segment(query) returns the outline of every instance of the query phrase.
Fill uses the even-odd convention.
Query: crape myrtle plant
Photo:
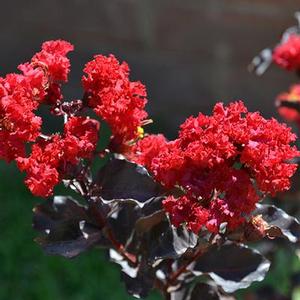
[[[120,63],[113,55],[106,56],[98,55],[85,65],[82,78],[82,98],[69,101],[64,100],[61,91],[62,84],[66,82],[71,64],[67,56],[74,46],[63,40],[44,42],[41,51],[35,54],[30,61],[17,67],[20,72],[0,79],[0,157],[8,162],[15,161],[19,169],[26,174],[25,183],[33,195],[44,198],[33,210],[33,227],[41,234],[35,239],[47,254],[72,258],[94,247],[106,249],[108,259],[119,265],[122,279],[129,294],[144,299],[152,289],[158,289],[165,299],[180,300],[211,299],[234,299],[233,293],[237,290],[248,287],[253,281],[262,281],[270,266],[270,261],[249,245],[264,239],[283,238],[294,243],[300,240],[300,225],[296,219],[273,205],[258,203],[269,195],[273,196],[290,188],[290,181],[297,168],[294,161],[300,153],[294,145],[297,136],[285,124],[281,124],[274,119],[267,120],[257,112],[249,112],[241,100],[227,105],[216,103],[211,115],[200,114],[195,117],[189,117],[180,127],[177,139],[168,141],[162,134],[153,135],[144,133],[144,126],[151,122],[145,110],[147,99],[145,85],[129,80],[129,66],[124,62]],[[49,113],[65,123],[61,132],[47,134],[42,131],[42,118],[37,115],[41,106],[47,107]],[[54,187],[62,182],[71,196],[54,195]],[[110,129],[110,138],[106,139],[103,129],[107,125]],[[76,200],[71,197],[75,190]]]
[[[284,31],[278,43],[271,48],[267,48],[261,51],[261,53],[254,58],[250,66],[250,70],[255,72],[259,76],[264,74],[271,64],[285,71],[295,74],[298,81],[292,85],[283,92],[280,92],[275,99],[275,105],[280,116],[284,121],[294,126],[299,133],[300,129],[300,86],[299,82],[300,72],[300,12],[296,12],[295,17],[297,21],[297,25],[290,27]],[[296,188],[295,190],[289,192],[295,200],[298,197]],[[286,194],[281,194],[281,198],[288,198],[287,192]],[[295,202],[295,206],[299,213],[299,206]],[[300,162],[298,158],[294,162]]]
[[[297,24],[285,30],[281,36],[280,40],[272,47],[262,50],[252,61],[250,67],[250,71],[254,71],[258,76],[263,75],[266,70],[272,65],[297,76],[294,78],[298,77],[298,81],[289,87],[286,91],[279,93],[275,99],[275,105],[279,114],[283,120],[294,126],[298,133],[300,129],[300,86],[299,82],[300,68],[300,13],[296,11],[295,16]],[[299,189],[298,184],[295,184],[294,188],[287,193],[284,193],[277,196],[281,206],[283,206],[294,215],[300,216],[299,197]],[[285,293],[291,294],[295,294],[299,288],[299,270],[300,269],[291,264],[288,268],[285,268],[289,283],[288,292],[286,289]],[[300,257],[299,243],[296,244],[296,247],[288,247],[288,245],[284,243],[276,244],[276,247],[269,248],[269,256],[272,254],[275,258],[280,251],[284,251],[286,256],[295,256]],[[293,161],[295,162],[300,163],[299,158]],[[300,175],[297,175],[295,179]],[[277,291],[279,290],[275,287]]]
[[[272,48],[267,48],[261,51],[261,53],[254,58],[250,66],[250,71],[254,71],[258,76],[263,75],[270,65],[273,64],[286,71],[295,73],[298,78],[300,77],[300,12],[296,12],[295,17],[298,24],[287,29],[283,33],[279,42]],[[287,122],[293,123],[300,129],[300,83],[295,83],[286,91],[281,93],[276,97],[275,102],[279,115]]]

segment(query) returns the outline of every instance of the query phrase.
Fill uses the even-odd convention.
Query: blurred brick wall
[[[114,53],[120,58],[128,61],[132,69],[132,78],[142,80],[148,87],[149,99],[148,110],[160,125],[161,129],[173,135],[185,117],[198,111],[209,112],[217,100],[229,101],[233,99],[244,99],[251,110],[259,109],[267,116],[274,115],[273,99],[278,92],[287,88],[296,78],[274,67],[260,79],[248,73],[246,68],[252,57],[265,47],[276,43],[282,31],[295,23],[293,16],[294,11],[300,8],[300,0],[139,0],[82,0],[16,1],[12,0],[0,2],[0,75],[14,71],[17,64],[26,60],[38,49],[41,42],[48,39],[63,38],[75,43],[76,51],[72,55],[73,65],[70,83],[65,91],[68,98],[79,97],[78,86],[83,65],[95,53]]]

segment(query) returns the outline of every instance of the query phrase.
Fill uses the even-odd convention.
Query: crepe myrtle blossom
[[[287,39],[284,40],[278,45],[274,48],[272,56],[273,62],[282,68],[287,70],[290,71],[296,71],[300,69],[300,35],[298,34],[290,34]]]
[[[247,287],[254,281],[261,281],[270,267],[269,261],[253,249],[243,244],[265,238],[284,237],[293,242],[299,242],[300,225],[296,219],[272,205],[257,204],[264,196],[289,190],[291,178],[297,167],[294,160],[300,153],[293,144],[297,138],[286,125],[278,123],[275,119],[265,119],[258,112],[250,113],[241,100],[230,104],[216,103],[212,115],[191,116],[182,124],[176,140],[168,140],[161,134],[144,134],[144,126],[150,122],[145,107],[147,100],[146,88],[140,81],[131,81],[129,66],[112,55],[96,55],[83,69],[81,98],[64,99],[61,86],[67,82],[71,64],[68,55],[74,48],[68,41],[54,40],[43,43],[40,51],[26,62],[18,66],[19,72],[0,77],[0,159],[15,163],[19,170],[25,173],[25,184],[33,195],[44,198],[33,210],[33,228],[41,233],[35,240],[47,254],[72,258],[94,247],[106,249],[111,261],[120,265],[122,277],[129,294],[144,299],[152,289],[159,289],[165,299],[182,299],[188,297],[192,299],[222,298],[238,289]],[[290,120],[298,120],[299,87],[295,86],[289,92],[278,97],[279,109]],[[276,49],[274,59],[287,68],[297,68],[296,41],[293,49]],[[58,123],[55,131],[43,121],[46,112]],[[62,182],[65,188],[64,195],[56,195],[56,188]],[[211,278],[205,283],[195,278],[204,274]],[[282,111],[284,106],[296,111]]]
[[[144,135],[143,126],[148,122],[145,107],[147,100],[145,87],[141,82],[129,80],[129,68],[126,62],[121,63],[112,55],[107,56],[97,55],[85,66],[82,81],[84,92],[83,99],[75,101],[75,106],[80,102],[79,110],[68,112],[64,111],[64,130],[45,136],[42,132],[42,119],[36,113],[40,105],[59,108],[69,102],[62,102],[61,84],[67,81],[70,68],[70,62],[67,56],[74,46],[63,40],[43,42],[41,51],[34,55],[30,61],[19,66],[20,74],[9,74],[0,80],[0,157],[8,161],[15,160],[20,170],[26,173],[25,183],[34,195],[44,197],[52,196],[54,187],[62,180],[74,176],[70,170],[84,160],[90,160],[99,154],[96,150],[99,134],[100,122],[105,122],[109,125],[112,135],[104,153],[123,153],[129,159],[145,166],[159,183],[170,191],[169,196],[162,202],[174,225],[187,224],[192,231],[197,232],[204,226],[211,232],[217,232],[222,224],[226,222],[228,229],[233,229],[242,224],[260,199],[267,194],[273,195],[290,188],[290,177],[294,174],[297,166],[289,161],[299,155],[298,150],[290,144],[295,141],[296,137],[287,126],[279,123],[274,119],[266,120],[258,112],[250,113],[241,101],[232,103],[227,106],[217,102],[211,117],[200,113],[197,117],[190,117],[181,125],[177,139],[169,141],[162,135]],[[83,114],[91,107],[99,118],[97,121]]]
[[[96,55],[93,60],[87,63],[84,69],[85,74],[82,78],[82,82],[86,95],[89,106],[93,108],[96,114],[102,119],[108,123],[112,132],[111,148],[117,152],[123,152],[129,144],[139,138],[141,133],[141,127],[146,123],[147,114],[144,108],[147,102],[146,95],[146,87],[139,81],[130,81],[129,76],[129,68],[128,64],[124,62],[120,63],[113,55],[106,56],[100,55]]]
[[[78,164],[79,160],[85,158],[91,158],[93,151],[95,150],[98,139],[99,123],[98,121],[82,117],[71,117],[65,125],[63,135],[55,134],[46,140],[40,139],[33,145],[30,156],[25,158],[22,157],[16,158],[19,169],[26,172],[27,176],[25,182],[32,193],[37,196],[46,197],[50,196],[53,192],[53,188],[66,176],[68,175],[68,166]]]
[[[182,191],[182,195],[176,196],[172,195],[166,198],[163,203],[165,209],[175,227],[185,222],[192,231],[197,232],[204,226],[211,232],[218,232],[221,224],[226,224],[228,229],[234,229],[245,221],[247,216],[253,211],[257,202],[265,195],[269,194],[273,196],[278,192],[287,191],[290,187],[290,179],[297,169],[298,165],[288,162],[300,154],[296,147],[291,145],[297,138],[286,125],[278,123],[275,119],[266,120],[258,112],[250,113],[241,100],[225,106],[221,103],[216,103],[212,115],[208,116],[201,113],[196,117],[190,117],[181,125],[178,138],[173,141],[168,141],[160,135],[150,135],[139,141],[133,150],[131,157],[134,161],[147,167],[157,180],[170,190],[177,188]]]
[[[66,54],[73,49],[73,46],[67,42],[61,40],[45,42],[42,46],[42,50],[33,57],[30,62],[25,63],[18,66],[21,73],[8,74],[4,78],[0,77],[0,158],[10,162],[17,157],[25,155],[25,143],[30,142],[34,142],[41,132],[42,119],[36,115],[36,111],[41,103],[53,102],[54,96],[56,101],[62,98],[59,90],[60,86],[60,81],[67,81],[67,76],[70,64]]]
[[[83,100],[75,100],[71,102],[63,102],[63,96],[61,92],[61,85],[67,81],[70,70],[70,61],[67,55],[75,48],[69,42],[61,40],[54,40],[42,43],[42,49],[28,61],[18,66],[20,73],[9,74],[0,79],[0,158],[9,162],[15,160],[19,168],[27,173],[26,183],[32,193],[38,196],[47,197],[53,193],[54,186],[60,182],[66,174],[67,166],[78,164],[80,160],[90,158],[96,149],[100,121],[106,122],[111,129],[112,133],[108,151],[120,153],[128,151],[137,140],[143,136],[143,126],[150,120],[146,120],[147,114],[144,108],[147,101],[145,86],[139,82],[129,81],[129,68],[126,62],[121,63],[112,55],[108,56],[96,55],[94,59],[86,64],[82,81],[85,93]],[[49,112],[57,116],[64,115],[65,123],[63,133],[55,133],[45,136],[42,131],[42,119],[37,113],[41,105],[46,105],[50,108]],[[84,108],[86,109],[92,107],[101,120],[94,120],[84,116],[75,116]],[[72,111],[72,107],[77,107],[76,112]]]
[[[286,121],[290,122],[294,122],[300,125],[300,114],[299,110],[300,106],[300,84],[295,84],[291,86],[287,92],[283,92],[278,95],[276,99],[275,104],[281,117]]]
[[[26,63],[19,66],[19,69],[23,71],[26,74],[32,72],[33,69],[38,68],[42,69],[47,77],[46,95],[43,99],[44,103],[52,105],[56,104],[62,101],[63,97],[61,91],[61,87],[62,83],[66,83],[68,80],[68,75],[70,71],[70,61],[66,54],[74,50],[74,46],[68,42],[61,40],[56,40],[54,41],[48,41],[42,44],[42,50],[34,55],[29,63]]]

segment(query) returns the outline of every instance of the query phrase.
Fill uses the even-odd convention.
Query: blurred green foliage
[[[42,200],[33,197],[24,186],[22,177],[13,165],[8,165],[1,162],[0,167],[0,197],[1,201],[0,220],[0,299],[25,300],[81,300],[92,299],[118,300],[135,299],[127,295],[123,285],[120,281],[119,267],[106,261],[104,251],[100,250],[93,250],[72,260],[68,260],[60,257],[52,257],[44,255],[41,249],[33,240],[37,233],[31,228],[32,210],[33,206]],[[155,294],[150,296],[148,300],[160,299],[159,295]]]
[[[120,282],[119,267],[106,261],[104,250],[92,250],[72,260],[68,260],[61,257],[46,256],[41,249],[33,240],[37,233],[31,228],[32,209],[39,201],[43,201],[32,196],[23,183],[23,176],[16,169],[14,165],[10,165],[0,162],[0,197],[1,201],[0,220],[0,230],[1,234],[0,251],[0,300],[12,299],[17,300],[70,300],[95,300],[118,300],[135,299],[127,295],[123,283]],[[263,282],[254,285],[247,291],[241,291],[238,299],[244,299],[247,292],[267,286],[271,287],[279,293],[285,295],[292,294],[292,300],[300,300],[300,289],[291,287],[291,277],[296,273],[300,274],[300,261],[291,249],[279,248],[275,256],[271,270]],[[161,299],[157,293],[153,293],[147,300],[154,300]]]

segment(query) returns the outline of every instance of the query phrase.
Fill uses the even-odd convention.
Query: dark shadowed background
[[[284,29],[295,24],[293,14],[300,6],[300,1],[296,0],[123,0],[52,0],[47,1],[15,0],[6,1],[0,0],[0,76],[15,71],[18,64],[29,60],[45,40],[61,38],[69,41],[75,45],[75,52],[71,54],[72,70],[69,83],[65,88],[66,99],[80,98],[82,94],[80,83],[83,65],[95,54],[104,54],[113,53],[121,60],[126,60],[132,69],[132,79],[141,81],[146,84],[149,96],[148,110],[150,115],[156,122],[149,130],[166,132],[169,137],[175,136],[179,124],[188,116],[200,112],[209,113],[217,100],[227,102],[237,99],[243,99],[250,110],[259,110],[266,116],[276,116],[273,101],[277,93],[285,89],[297,79],[276,68],[271,68],[261,79],[247,72],[247,67],[253,56],[265,47],[275,45]],[[73,262],[67,262],[60,258],[49,258],[44,256],[41,251],[32,241],[34,234],[30,226],[31,218],[31,209],[34,201],[22,184],[22,178],[14,173],[14,168],[1,164],[0,187],[0,197],[3,205],[0,211],[0,299],[44,299],[126,299],[115,268],[104,265],[102,255],[98,264],[98,251],[77,259]]]
[[[0,35],[1,39],[0,56],[0,75],[15,71],[16,65],[27,60],[39,49],[42,42],[49,39],[63,38],[75,44],[75,51],[72,55],[72,71],[69,84],[67,85],[65,95],[71,98],[78,98],[81,94],[79,86],[83,65],[97,53],[113,53],[120,59],[128,62],[132,70],[132,78],[140,80],[146,84],[149,95],[148,110],[163,130],[174,135],[179,124],[190,114],[195,114],[199,111],[210,112],[214,103],[221,100],[227,102],[233,99],[244,99],[250,110],[260,110],[267,116],[274,115],[273,99],[278,92],[286,88],[293,79],[277,68],[273,68],[260,79],[247,72],[247,67],[253,56],[266,46],[275,44],[285,28],[294,24],[293,12],[300,8],[300,1],[294,0],[170,0],[85,0],[18,1],[0,1]]]

